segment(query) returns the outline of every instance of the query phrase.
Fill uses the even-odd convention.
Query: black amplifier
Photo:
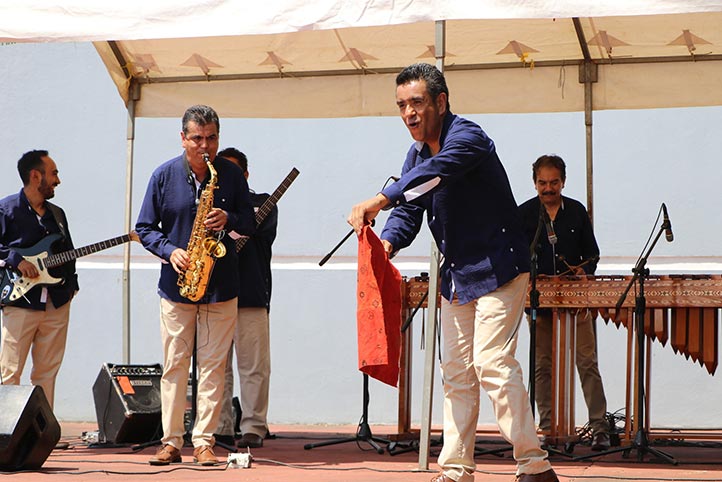
[[[162,436],[161,415],[160,381],[162,374],[161,364],[149,365],[131,365],[104,363],[93,386],[93,393],[99,432],[99,443],[142,443],[158,439]]]

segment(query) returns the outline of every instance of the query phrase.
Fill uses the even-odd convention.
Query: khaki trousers
[[[576,317],[576,363],[582,389],[588,410],[589,422],[593,433],[601,432],[607,432],[609,428],[605,417],[607,406],[603,385],[598,366],[596,343],[594,328],[594,319],[590,310],[583,310]],[[539,428],[546,431],[551,429],[552,395],[552,382],[551,378],[553,325],[551,313],[538,314],[536,327],[535,388],[535,397],[539,413]]]
[[[524,385],[521,367],[515,357],[518,331],[522,317],[529,275],[525,273],[492,292],[464,305],[443,300],[441,314],[442,346],[442,371],[444,391],[444,445],[437,461],[445,474],[453,480],[460,482],[474,481],[474,448],[479,410],[480,386],[485,390],[491,401],[502,436],[514,446],[513,455],[517,462],[517,474],[536,474],[550,469],[546,451],[542,450],[537,436],[529,399]]]
[[[70,301],[57,309],[48,299],[45,311],[7,306],[2,309],[2,329],[0,343],[0,371],[3,384],[18,385],[29,353],[32,346],[32,368],[30,376],[31,385],[41,386],[52,410],[54,403],[54,394],[56,379],[65,351],[69,321]]]
[[[268,311],[263,307],[251,307],[249,308],[239,308],[234,340],[240,388],[240,402],[242,413],[240,427],[242,434],[251,433],[264,437],[268,431],[267,416],[269,401],[270,374],[271,370],[270,357],[270,335]],[[228,354],[225,376],[226,383],[223,398],[223,412],[218,434],[234,435],[231,399],[233,395],[233,348]]]
[[[179,449],[183,448],[184,420],[190,362],[193,352],[194,340],[197,344],[196,354],[198,381],[196,420],[192,432],[192,442],[195,447],[206,445],[214,446],[215,441],[213,435],[219,422],[224,382],[224,369],[228,351],[231,343],[236,316],[237,299],[211,304],[193,304],[177,303],[161,298],[161,339],[164,350],[164,369],[161,381],[162,422],[164,430],[162,441]]]

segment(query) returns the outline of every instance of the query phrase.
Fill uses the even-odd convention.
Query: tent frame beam
[[[162,77],[146,77],[138,76],[134,78],[140,84],[184,83],[197,82],[209,82],[247,80],[264,80],[286,78],[302,78],[348,76],[358,76],[360,71],[367,75],[398,74],[405,66],[389,68],[354,70],[305,71],[259,74],[228,74]],[[722,61],[722,55],[711,54],[704,56],[646,57],[638,58],[588,59],[578,59],[551,61],[534,61],[534,68],[549,67],[560,67],[578,65],[582,65],[586,62],[591,62],[596,65],[611,65],[661,63],[674,63],[712,61]],[[481,70],[516,69],[529,68],[529,64],[525,64],[521,62],[511,63],[475,64],[461,64],[446,66],[444,72],[455,72]],[[128,70],[124,66],[124,71]]]

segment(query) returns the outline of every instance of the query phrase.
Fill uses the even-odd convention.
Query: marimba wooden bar
[[[710,374],[714,374],[718,364],[718,343],[717,338],[719,310],[722,306],[722,275],[664,275],[649,277],[645,283],[646,310],[645,315],[645,335],[665,345],[671,335],[671,345],[675,352],[681,354],[706,368]],[[631,279],[629,276],[567,276],[561,277],[539,277],[536,285],[540,293],[540,307],[561,309],[582,308],[598,309],[605,321],[628,327],[633,318],[634,298],[633,293],[627,296],[618,313],[615,309],[616,303]]]

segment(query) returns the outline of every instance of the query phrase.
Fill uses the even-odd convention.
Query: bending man
[[[502,435],[514,446],[514,456],[518,464],[516,480],[522,482],[553,482],[558,480],[537,437],[530,403],[524,386],[521,368],[515,357],[518,330],[522,318],[529,277],[528,247],[518,217],[517,208],[506,173],[497,155],[494,144],[479,126],[451,113],[448,88],[441,72],[429,64],[415,64],[404,69],[396,78],[396,100],[402,119],[415,142],[408,151],[399,180],[375,196],[354,206],[347,220],[357,232],[383,209],[393,208],[381,235],[386,251],[391,253],[408,246],[419,232],[425,212],[433,236],[444,258],[441,270],[442,313],[441,318],[444,391],[444,446],[438,460],[442,472],[431,480],[435,482],[471,482],[474,478],[474,449],[481,386],[491,399]]]

